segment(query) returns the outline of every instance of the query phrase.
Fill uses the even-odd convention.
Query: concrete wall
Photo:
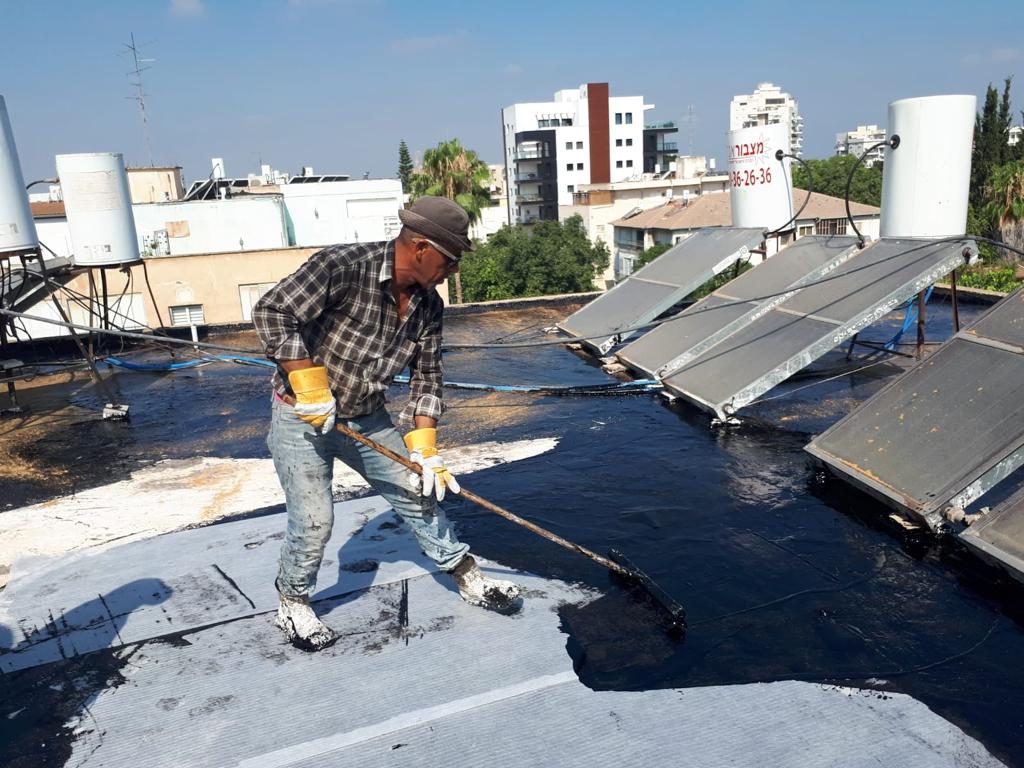
[[[277,195],[259,195],[212,201],[197,201],[133,205],[133,213],[140,242],[140,250],[143,254],[159,257],[237,251],[260,250],[286,247],[290,244],[288,239],[283,198]]]
[[[179,200],[185,195],[181,167],[167,168],[140,168],[127,168],[127,172],[131,201],[135,203],[155,203],[175,201]]]
[[[301,247],[322,246],[339,243],[366,242],[389,239],[397,236],[400,226],[398,211],[404,206],[400,179],[377,179],[371,180],[282,185],[277,188],[283,196],[288,218],[289,242]]]

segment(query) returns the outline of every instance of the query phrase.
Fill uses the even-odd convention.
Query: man
[[[286,499],[288,522],[276,584],[281,599],[276,622],[293,644],[308,651],[325,648],[337,639],[336,633],[318,618],[308,603],[333,525],[332,475],[335,457],[360,473],[394,508],[410,527],[425,554],[451,575],[462,598],[470,603],[500,610],[508,609],[520,594],[517,585],[485,577],[438,505],[447,490],[457,494],[461,489],[436,450],[436,425],[443,411],[441,345],[443,303],[435,288],[457,269],[462,253],[471,249],[467,215],[460,206],[442,197],[423,197],[399,214],[403,227],[397,239],[387,242],[329,246],[264,295],[253,309],[253,322],[269,357],[277,363],[268,443]],[[403,438],[411,459],[423,466],[422,478],[333,428],[336,420],[399,453],[404,445],[384,406],[386,393],[395,375],[411,369],[410,398],[399,419],[413,427]]]

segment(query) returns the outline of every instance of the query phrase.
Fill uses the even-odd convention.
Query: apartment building
[[[539,220],[557,220],[559,206],[571,205],[575,193],[582,185],[614,183],[640,177],[645,167],[645,156],[652,167],[665,164],[667,155],[674,154],[676,148],[666,149],[665,136],[675,131],[674,125],[665,124],[652,131],[646,154],[644,115],[653,105],[645,104],[642,96],[610,96],[608,83],[588,83],[577,88],[557,91],[551,102],[517,103],[502,109],[504,157],[508,182],[508,212],[510,221],[524,224]]]
[[[770,82],[761,82],[752,94],[735,96],[730,103],[730,130],[776,124],[786,124],[789,132],[791,152],[799,157],[802,153],[803,141],[803,119],[800,115],[797,99]]]
[[[875,146],[880,142],[884,142],[886,137],[886,129],[875,125],[859,125],[855,130],[837,134],[835,148],[835,155],[851,155],[859,159],[864,153],[868,153],[864,160],[865,166],[871,166],[884,161],[884,146]]]

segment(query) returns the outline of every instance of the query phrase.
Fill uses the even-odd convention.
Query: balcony
[[[678,153],[678,142],[664,142],[664,143],[655,147],[655,153]]]
[[[513,174],[516,182],[541,182],[541,174],[534,172],[522,172]]]
[[[546,195],[538,193],[528,193],[526,194],[520,194],[516,196],[516,202],[525,204],[542,202],[549,198]]]
[[[673,121],[663,121],[644,125],[644,130],[671,131],[677,131],[676,123]]]
[[[525,148],[523,149],[517,149],[513,156],[515,160],[533,160],[547,158],[551,156],[549,150],[541,148]]]

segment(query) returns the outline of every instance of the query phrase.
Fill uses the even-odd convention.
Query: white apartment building
[[[855,131],[836,134],[835,155],[850,155],[859,158],[872,147],[880,142],[886,141],[886,129],[875,125],[858,125]],[[872,149],[864,160],[864,164],[869,167],[884,161],[884,146],[877,146]]]
[[[608,83],[588,83],[577,88],[558,91],[551,102],[513,104],[502,110],[504,157],[508,182],[508,209],[510,222],[526,223],[543,219],[557,220],[559,207],[572,204],[574,194],[583,184],[612,183],[640,177],[644,169],[644,113],[654,105],[645,104],[641,96],[610,96]],[[665,149],[664,136],[675,131],[674,126],[651,129],[662,148],[661,155],[675,154],[675,144]]]
[[[1008,138],[1007,142],[1009,146],[1015,146],[1022,140],[1022,136],[1024,136],[1024,126],[1015,126],[1008,129]]]
[[[803,138],[803,119],[799,114],[798,102],[795,98],[770,82],[761,82],[752,94],[735,96],[730,103],[730,130],[774,124],[784,124],[788,126],[790,140],[791,152],[797,156],[802,156]]]

